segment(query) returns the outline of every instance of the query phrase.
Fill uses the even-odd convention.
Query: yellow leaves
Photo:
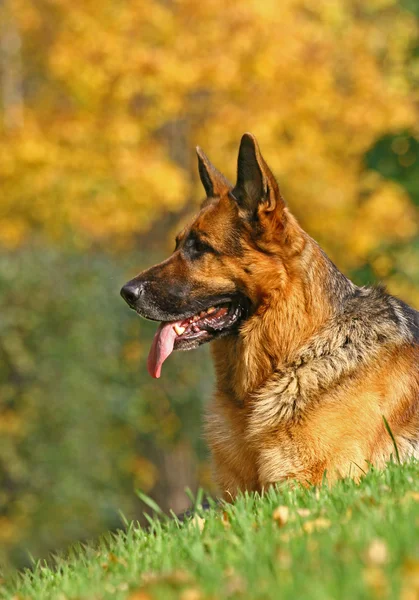
[[[23,420],[21,415],[13,410],[3,410],[1,414],[0,421],[0,435],[4,436],[9,435],[15,436],[22,435],[25,431],[27,427]]]
[[[382,254],[373,259],[371,263],[374,271],[380,278],[386,277],[390,272],[393,266],[392,258],[386,254]]]
[[[26,237],[29,232],[29,228],[27,223],[19,219],[9,219],[2,223],[0,222],[0,245],[4,246],[4,247],[13,249],[23,243]]]
[[[146,493],[153,489],[159,475],[157,467],[152,462],[141,456],[133,457],[130,469],[134,476],[134,486],[140,489]]]
[[[4,516],[0,518],[0,541],[6,544],[15,541],[17,533],[16,528],[16,524],[12,522],[9,518]]]
[[[138,0],[117,7],[106,1],[99,12],[94,1],[55,0],[52,33],[46,40],[42,29],[50,26],[50,18],[28,0],[17,0],[16,19],[39,57],[25,56],[25,67],[35,83],[20,139],[0,136],[0,176],[7,177],[0,218],[0,243],[17,244],[33,230],[41,229],[59,239],[68,228],[85,240],[113,240],[117,247],[150,228],[167,210],[178,212],[188,200],[196,177],[193,147],[196,142],[207,148],[215,164],[227,167],[227,176],[233,173],[237,143],[244,130],[255,131],[266,156],[283,183],[292,210],[304,217],[304,225],[310,232],[334,246],[335,260],[344,268],[358,263],[384,241],[406,240],[416,232],[415,218],[400,190],[389,184],[376,186],[359,210],[359,199],[365,190],[360,176],[363,154],[382,134],[414,125],[417,120],[406,58],[416,34],[414,19],[391,0],[375,0],[350,11],[345,0],[310,2],[288,0],[279,7],[274,0],[229,5],[217,0],[142,3]],[[22,221],[20,234],[12,223],[13,207],[27,198],[20,210]],[[400,161],[412,160],[408,152],[399,154]]]
[[[14,2],[9,4],[10,7],[14,13],[14,17],[18,19],[20,27],[22,31],[29,31],[38,29],[42,23],[41,15],[35,6],[31,3],[26,0],[15,0]]]
[[[417,232],[417,215],[408,197],[401,187],[391,181],[378,181],[373,190],[358,211],[355,226],[355,235],[353,235],[353,251],[360,258],[365,259],[372,250],[383,240],[390,242],[408,240]]]
[[[163,162],[162,158],[156,157],[152,163],[149,158],[144,157],[144,162],[139,167],[141,181],[152,190],[156,198],[160,201],[160,206],[166,209],[180,207],[185,201],[188,189],[188,185],[183,173],[177,169],[174,165],[169,162]],[[139,201],[149,209],[150,205],[146,197],[140,197]]]
[[[373,1],[369,2],[371,8],[375,10],[381,10],[390,8],[395,6],[397,0],[371,0]]]

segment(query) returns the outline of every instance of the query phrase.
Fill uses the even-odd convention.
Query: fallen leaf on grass
[[[378,597],[385,597],[387,594],[388,586],[388,582],[384,572],[380,567],[372,566],[365,569],[363,573],[364,582],[369,589]]]
[[[231,525],[228,513],[225,511],[224,510],[221,516],[221,521],[225,529],[227,529],[231,528]]]
[[[362,495],[361,495],[359,499],[359,503],[360,501],[361,503],[373,506],[377,506],[379,503],[377,499],[369,493],[366,494]]]
[[[191,575],[185,571],[179,569],[164,573],[145,572],[141,576],[141,583],[143,587],[134,591],[128,596],[127,600],[152,600],[153,596],[151,594],[152,587],[161,584],[165,584],[170,586],[180,592],[179,588],[189,584],[190,587],[193,583],[193,579]],[[198,597],[196,588],[188,587],[179,596],[180,600],[200,600],[201,596],[200,594]],[[191,595],[182,595],[187,592]],[[191,594],[193,590],[195,595]]]
[[[403,580],[401,593],[400,598],[402,600],[417,600],[419,597],[419,561],[414,559],[407,559],[403,565],[402,570],[402,578]]]
[[[331,526],[331,521],[327,519],[320,517],[316,519],[313,519],[315,520],[305,522],[302,527],[305,532],[310,534],[316,531],[327,529]]]
[[[303,518],[306,518],[310,516],[311,515],[311,511],[309,509],[305,508],[298,508],[296,511],[299,516]]]
[[[109,569],[110,564],[121,564],[122,566],[127,567],[127,562],[122,558],[117,557],[114,553],[110,552],[112,553],[108,553],[106,562],[101,563],[101,567],[105,570]]]
[[[124,582],[121,582],[117,587],[118,590],[121,591],[127,591],[129,588],[128,583]]]
[[[230,566],[225,569],[224,574],[226,578],[225,590],[228,596],[232,596],[238,594],[244,593],[246,587],[245,583],[243,579],[236,571],[234,567]]]
[[[415,491],[408,491],[404,496],[402,499],[402,502],[408,502],[412,501],[419,502],[419,492]]]
[[[148,572],[143,573],[141,577],[143,583],[146,585],[164,582],[174,586],[178,586],[183,585],[188,583],[190,584],[192,580],[191,576],[188,572],[178,569],[163,574]]]
[[[180,595],[180,600],[201,600],[202,596],[202,595],[201,591],[196,588],[190,588],[183,590],[181,594]]]
[[[273,512],[272,516],[273,520],[277,523],[279,527],[283,527],[288,521],[289,517],[289,507],[284,505],[280,506],[278,506]]]
[[[125,559],[117,557],[114,553],[109,553],[109,560],[110,562],[120,564],[126,567],[127,567],[127,563],[125,560]]]
[[[285,548],[281,546],[277,551],[277,558],[279,562],[279,565],[281,569],[289,570],[291,568],[292,564],[292,557],[289,551]]]
[[[386,543],[380,539],[376,539],[372,541],[367,550],[366,557],[366,562],[372,565],[377,565],[377,566],[385,564],[388,560],[388,549]]]
[[[205,526],[205,519],[199,516],[200,515],[196,515],[192,518],[190,522],[196,526],[197,528],[198,526],[199,531],[202,532]]]
[[[404,562],[402,570],[403,576],[414,580],[417,584],[419,589],[419,560],[413,559],[408,559]]]
[[[139,590],[141,591],[136,591],[132,593],[132,594],[128,596],[127,600],[152,600],[152,596],[146,592]]]

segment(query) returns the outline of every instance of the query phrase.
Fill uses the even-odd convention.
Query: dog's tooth
[[[210,314],[216,311],[216,308],[215,307],[211,307],[207,309],[207,313]]]
[[[200,318],[204,317],[207,313],[205,312],[207,311],[201,311],[199,315]]]
[[[200,315],[195,315],[192,320],[194,322],[198,321],[200,317],[198,316]]]
[[[182,335],[184,332],[186,328],[177,324],[176,323],[173,327],[177,335]]]

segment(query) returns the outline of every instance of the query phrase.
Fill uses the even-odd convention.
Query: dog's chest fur
[[[419,455],[419,381],[416,313],[378,288],[355,288],[342,304],[316,331],[300,337],[284,361],[275,354],[275,348],[281,346],[274,338],[281,335],[275,324],[282,322],[272,306],[265,314],[263,325],[258,332],[259,315],[241,336],[216,342],[213,349],[217,378],[217,390],[207,415],[207,437],[213,456],[217,480],[226,497],[233,495],[240,489],[259,490],[268,485],[291,477],[306,483],[320,483],[326,470],[329,481],[347,475],[358,477],[371,463],[382,467],[394,451],[394,444],[385,426],[386,419],[395,437],[400,456]]]

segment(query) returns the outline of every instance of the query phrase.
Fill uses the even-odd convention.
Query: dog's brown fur
[[[207,411],[206,435],[212,454],[217,482],[226,498],[234,497],[239,490],[260,490],[271,484],[292,478],[304,483],[320,483],[326,470],[329,482],[344,476],[358,477],[371,464],[382,467],[396,450],[384,423],[386,419],[394,436],[401,460],[419,455],[419,313],[379,288],[358,288],[337,270],[314,241],[301,228],[284,203],[274,177],[265,162],[253,136],[245,134],[240,145],[237,183],[234,189],[209,161],[202,151],[198,150],[200,175],[208,196],[198,216],[178,237],[177,249],[168,260],[139,275],[136,281],[146,281],[152,291],[153,305],[179,305],[179,313],[187,302],[199,302],[216,293],[242,292],[250,302],[251,310],[236,332],[213,340],[212,351],[217,379],[215,396]],[[209,244],[212,250],[191,258],[187,250],[191,236]],[[175,320],[177,309],[172,309],[164,320]],[[176,282],[176,300],[169,288]]]

